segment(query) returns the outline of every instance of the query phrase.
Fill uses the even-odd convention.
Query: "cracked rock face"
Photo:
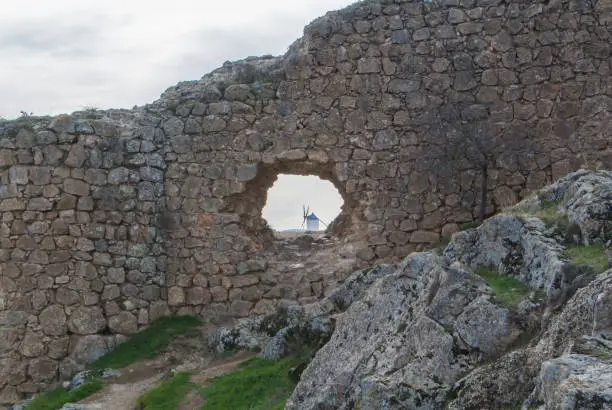
[[[577,224],[580,229],[581,237],[583,244],[600,243],[605,243],[612,240],[612,172],[608,171],[591,172],[587,171],[578,171],[567,176],[556,183],[541,190],[539,195],[540,201],[548,201],[559,204],[561,208],[568,216],[570,222]]]
[[[570,220],[576,213],[585,217],[578,223],[583,243],[600,243],[608,220],[591,230],[602,213],[611,203],[607,195],[612,179],[609,172],[578,172],[567,177],[511,210],[488,220],[479,228],[456,234],[442,257],[433,252],[412,254],[400,264],[377,271],[370,282],[361,282],[363,271],[350,277],[345,285],[362,283],[354,297],[339,305],[333,303],[333,295],[322,302],[304,307],[302,312],[306,318],[334,314],[336,327],[328,343],[321,348],[303,373],[286,409],[440,409],[500,408],[540,406],[539,409],[611,409],[610,376],[612,368],[612,269],[599,274],[590,273],[560,300],[555,298],[571,264],[563,255],[569,237],[538,217],[540,210],[554,203],[561,221]],[[509,309],[495,304],[491,289],[471,269],[494,268],[502,275],[513,275],[535,290],[546,290],[548,298],[525,300],[516,308]],[[351,294],[340,287],[337,294]]]
[[[466,271],[447,265],[444,259],[432,253],[412,254],[392,273],[376,281],[359,301],[352,304],[346,312],[337,319],[336,330],[328,343],[321,349],[303,374],[301,380],[287,405],[287,409],[352,408],[434,408],[442,406],[450,389],[459,376],[485,357],[490,357],[506,348],[520,334],[507,309],[494,305],[490,299],[490,291],[482,279]]]
[[[526,407],[540,405],[545,409],[581,409],[590,407],[556,407],[551,398],[565,396],[563,378],[553,381],[547,368],[551,366],[558,373],[559,366],[565,366],[567,353],[587,356],[593,359],[579,360],[569,360],[576,373],[584,371],[586,375],[592,373],[588,366],[607,367],[606,373],[612,368],[611,356],[612,352],[612,327],[610,321],[612,310],[612,270],[608,270],[600,275],[587,286],[581,289],[566,303],[561,312],[555,315],[541,332],[537,333],[528,345],[509,352],[490,363],[482,365],[458,381],[455,386],[454,398],[448,405],[448,409],[459,410],[470,408],[506,408],[520,405],[524,400]],[[584,381],[585,391],[604,392],[603,384],[586,384],[588,377]]]
[[[518,204],[506,213],[497,215],[487,220],[480,227],[455,234],[450,244],[445,250],[445,254],[449,259],[461,261],[474,269],[491,267],[502,274],[515,276],[534,289],[544,290],[551,302],[570,297],[563,286],[583,286],[594,277],[588,271],[572,265],[563,254],[568,239],[575,240],[584,245],[596,243],[609,245],[612,228],[612,172],[606,171],[591,172],[578,171],[543,189],[534,196]],[[552,216],[553,221],[543,221],[537,217],[544,207]],[[569,238],[573,233],[575,237]]]
[[[610,361],[590,356],[572,354],[545,362],[542,366],[538,380],[540,384],[540,397],[547,409],[585,409],[594,410],[606,408],[612,408],[612,366]]]

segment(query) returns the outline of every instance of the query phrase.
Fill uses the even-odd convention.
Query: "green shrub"
[[[511,276],[505,276],[499,275],[495,270],[482,268],[476,270],[476,273],[486,281],[492,289],[496,299],[504,306],[511,308],[517,307],[520,302],[528,297],[531,290],[529,287],[517,279]]]
[[[167,381],[146,392],[138,399],[136,408],[140,410],[175,410],[188,393],[197,386],[190,381],[191,374],[187,372],[182,372],[175,375]]]
[[[37,396],[26,406],[25,410],[56,410],[61,408],[65,403],[75,403],[84,399],[92,395],[102,389],[104,383],[100,380],[93,380],[84,384],[70,392],[64,388],[60,388],[55,390],[43,393]]]
[[[163,317],[151,323],[150,326],[134,335],[127,341],[117,346],[114,351],[92,363],[89,367],[92,369],[121,368],[140,360],[152,358],[160,354],[175,337],[182,335],[197,332],[197,328],[201,325],[201,321],[197,318],[193,316],[172,316],[170,317]]]

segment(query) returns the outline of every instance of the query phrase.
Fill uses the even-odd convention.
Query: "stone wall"
[[[53,118],[28,118],[0,124],[0,402],[15,400],[75,371],[156,317],[172,313],[196,313],[206,318],[247,316],[277,283],[266,279],[263,253],[273,239],[261,215],[268,190],[278,173],[316,174],[333,182],[346,202],[333,230],[364,264],[400,258],[457,230],[459,225],[476,218],[482,166],[469,159],[469,146],[448,138],[475,124],[487,131],[492,159],[488,165],[488,214],[517,201],[533,190],[579,167],[608,168],[612,165],[611,111],[612,107],[611,45],[612,7],[610,0],[530,1],[472,0],[409,1],[373,0],[356,4],[313,21],[284,57],[253,58],[225,65],[197,81],[181,83],[167,90],[157,102],[131,110],[91,111]]]

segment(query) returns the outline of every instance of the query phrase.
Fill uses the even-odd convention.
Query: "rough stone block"
[[[438,233],[427,231],[417,231],[413,232],[410,238],[410,242],[415,243],[434,243],[438,241],[440,237]]]
[[[185,293],[182,287],[172,287],[168,289],[168,305],[171,306],[179,306],[184,304],[185,302]]]
[[[50,305],[42,311],[38,318],[42,329],[45,334],[51,336],[61,336],[66,334],[67,329],[65,312],[63,307],[59,305]]]
[[[64,181],[63,186],[63,190],[67,193],[79,196],[89,196],[90,187],[88,183],[84,181],[69,178]]]

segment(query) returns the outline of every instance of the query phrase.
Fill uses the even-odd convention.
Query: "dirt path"
[[[102,390],[79,403],[85,405],[84,409],[91,410],[134,410],[138,399],[143,393],[164,381],[170,370],[177,367],[170,364],[174,361],[166,355],[157,359],[135,363],[121,370],[121,376],[105,385]],[[190,380],[200,386],[205,386],[212,378],[235,371],[240,363],[257,355],[252,352],[242,352],[234,356],[226,358],[215,358],[211,355],[199,363],[202,367],[189,369],[195,373]],[[204,404],[204,400],[200,394],[200,389],[196,388],[188,394],[178,408],[180,410],[198,410]],[[178,366],[178,368],[193,367],[186,364]]]
[[[195,383],[199,386],[206,386],[212,378],[233,372],[237,370],[239,364],[257,355],[256,353],[248,352],[242,352],[228,359],[215,361],[216,364],[211,364],[211,367],[204,369],[192,376],[191,381]],[[200,393],[200,389],[196,388],[189,393],[181,403],[177,409],[178,410],[194,410],[199,409],[205,404],[205,400]]]
[[[134,410],[137,402],[138,397],[146,391],[159,383],[164,378],[164,373],[159,373],[152,377],[139,381],[122,384],[117,383],[107,384],[101,391],[78,404],[86,404],[88,410],[92,410],[96,409],[105,410],[113,409],[120,410]]]
[[[161,357],[154,359],[135,363],[123,369],[119,369],[121,376],[107,383],[102,390],[79,403],[87,406],[86,409],[99,409],[134,410],[137,399],[142,393],[159,383],[167,372],[169,363],[165,357]]]

